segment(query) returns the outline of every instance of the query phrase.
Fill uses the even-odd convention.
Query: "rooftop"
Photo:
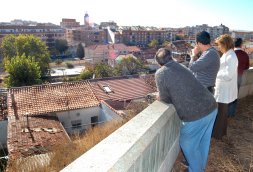
[[[9,159],[15,159],[21,157],[27,157],[32,155],[45,153],[49,150],[46,149],[51,146],[70,142],[69,138],[63,127],[56,116],[40,115],[26,117],[21,115],[17,120],[15,116],[12,115],[8,117],[8,139],[7,143],[9,155]]]
[[[124,77],[108,78],[104,79],[90,80],[91,85],[95,95],[96,95],[99,100],[104,100],[121,101],[134,100],[132,99],[144,98],[147,94],[152,93],[155,91],[145,77],[139,77],[135,76],[137,77],[130,77],[132,78]]]
[[[187,42],[183,40],[178,40],[180,41],[174,41],[171,43],[175,46],[171,48],[174,48],[172,49],[178,52],[186,52],[192,49],[193,47]]]
[[[13,116],[13,115],[18,116],[31,115],[48,114],[46,113],[61,111],[75,109],[91,107],[99,105],[99,102],[91,90],[90,85],[87,81],[82,81],[78,82],[74,82],[55,84],[49,84],[43,85],[22,87],[16,88],[10,88],[8,91],[8,115]]]

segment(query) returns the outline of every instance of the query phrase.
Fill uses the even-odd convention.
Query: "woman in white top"
[[[234,47],[233,40],[229,35],[225,34],[226,35],[222,35],[215,40],[218,45],[219,50],[223,53],[222,57],[220,59],[220,68],[217,75],[215,87],[215,92],[214,96],[216,100],[218,103],[218,115],[217,115],[213,130],[212,136],[217,139],[221,139],[222,137],[223,136],[227,134],[227,128],[228,108],[228,104],[236,99],[237,99],[237,93],[238,95],[237,86],[237,72],[238,60],[236,55],[233,49]]]

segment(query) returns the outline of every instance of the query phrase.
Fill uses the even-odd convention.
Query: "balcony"
[[[81,171],[91,172],[112,171],[157,171],[161,172],[166,171],[171,171],[173,167],[175,167],[180,159],[180,150],[178,142],[179,140],[180,122],[173,105],[157,101],[156,101],[131,120],[77,159],[62,170],[62,172]],[[221,144],[226,151],[223,152],[235,151],[238,155],[238,159],[231,162],[239,161],[243,167],[241,169],[248,171],[252,170],[253,166],[252,161],[252,147],[253,139],[252,134],[244,135],[247,129],[248,133],[252,133],[253,109],[253,96],[245,97],[253,94],[253,69],[249,69],[243,76],[243,82],[240,91],[239,98],[238,113],[233,122],[229,121],[228,132],[228,137],[222,142],[212,140],[211,150],[210,155],[214,153],[214,146]],[[211,171],[210,167],[217,157],[218,156],[213,155],[214,159],[209,157],[209,162],[207,167],[207,171]],[[228,144],[229,137],[233,137],[237,142],[232,145]],[[242,129],[242,125],[249,126],[246,130]],[[224,162],[224,166],[228,166],[232,164]],[[244,149],[239,148],[240,144],[243,144]],[[244,141],[241,141],[242,137],[244,137]],[[236,124],[242,124],[241,126]],[[235,148],[232,150],[232,146]]]

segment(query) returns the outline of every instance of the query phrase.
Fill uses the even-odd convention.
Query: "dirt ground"
[[[253,172],[253,96],[249,96],[238,101],[237,112],[235,118],[229,118],[228,123],[228,130],[227,136],[224,136],[221,141],[213,139],[211,140],[211,144],[206,172]],[[180,152],[172,171],[175,172],[187,171],[187,166],[182,163],[184,159],[182,153]]]

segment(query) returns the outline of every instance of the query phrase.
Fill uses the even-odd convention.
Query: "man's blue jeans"
[[[189,169],[188,167],[189,172],[203,172],[205,169],[208,157],[209,150],[212,131],[214,123],[217,113],[218,109],[216,109],[203,118],[200,119],[195,121],[189,122],[183,122],[180,133],[180,145],[182,149],[186,159],[189,165]]]

